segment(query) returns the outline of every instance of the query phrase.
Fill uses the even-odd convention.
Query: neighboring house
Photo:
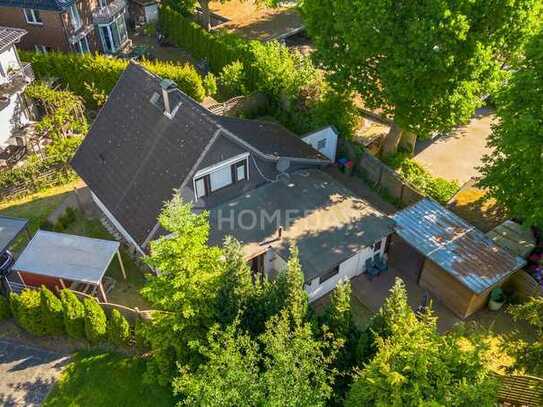
[[[18,136],[18,130],[29,122],[30,112],[25,99],[22,94],[25,88],[34,78],[30,64],[21,62],[17,50],[16,45],[27,32],[24,30],[0,26],[0,166],[6,165],[6,161],[9,157],[2,156],[6,153],[5,149],[11,145],[20,146],[24,146],[25,140]]]
[[[130,244],[144,255],[150,241],[164,234],[156,220],[164,204],[178,190],[185,201],[192,202],[195,211],[210,210],[211,244],[221,244],[224,236],[233,234],[243,245],[246,258],[255,270],[273,275],[285,266],[291,241],[298,245],[306,281],[306,286],[312,300],[320,297],[333,288],[340,278],[349,278],[363,272],[367,259],[384,255],[387,237],[393,232],[393,221],[359,199],[326,172],[330,160],[295,135],[278,124],[217,116],[177,89],[171,81],[163,80],[131,62],[114,88],[73,160],[72,166],[88,185],[95,201],[109,220]]]
[[[89,52],[102,52],[108,54],[117,53],[127,45],[129,40],[125,20],[126,8],[126,0],[36,0],[32,1],[22,0],[0,0],[0,24],[25,29],[28,33],[21,43],[21,48],[41,52],[55,51],[84,53]]]

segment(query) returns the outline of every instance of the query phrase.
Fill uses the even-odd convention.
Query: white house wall
[[[314,148],[319,151],[329,159],[334,162],[336,158],[337,146],[338,135],[333,128],[330,126],[315,132],[307,135],[302,138],[303,141],[310,145]],[[322,140],[325,140],[325,145],[323,148],[319,148],[319,142],[322,142]]]
[[[15,144],[15,141],[10,139],[15,128],[27,124],[29,120],[23,108],[23,106],[19,96],[19,92],[10,95],[10,104],[1,110],[0,111],[0,148],[4,148],[11,144]]]
[[[20,66],[15,47],[12,45],[0,53],[0,84],[7,82],[7,74],[10,68],[19,68]]]
[[[339,271],[336,275],[323,282],[318,278],[313,279],[310,284],[305,287],[310,302],[317,300],[334,289],[339,282],[349,280],[361,274],[365,271],[365,264],[366,260],[374,256],[378,253],[383,257],[386,244],[386,238],[383,238],[381,242],[381,247],[379,251],[374,252],[371,247],[366,247],[354,256],[346,260],[340,264]]]

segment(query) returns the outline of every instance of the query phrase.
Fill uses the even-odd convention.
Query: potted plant
[[[505,294],[501,288],[497,287],[492,290],[490,296],[488,304],[488,308],[492,311],[497,311],[502,307],[506,300]]]

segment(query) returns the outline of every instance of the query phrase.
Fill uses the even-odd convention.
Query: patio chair
[[[368,278],[370,281],[379,274],[380,274],[380,270],[374,266],[374,263],[372,258],[368,258],[370,259],[366,259],[365,265],[366,267],[366,271]]]
[[[382,257],[380,255],[374,262],[374,267],[378,269],[380,273],[385,272],[388,270],[388,265]]]

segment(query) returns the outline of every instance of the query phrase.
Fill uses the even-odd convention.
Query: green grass
[[[29,231],[33,235],[42,222],[46,220],[50,213],[63,202],[63,201],[73,189],[77,181],[65,185],[53,187],[46,190],[30,195],[26,197],[14,200],[0,202],[0,215],[14,217],[25,218],[29,220]],[[18,250],[22,248],[26,238],[22,237],[14,244],[14,250]]]
[[[77,354],[63,372],[59,381],[55,386],[43,405],[45,407],[107,407],[127,406],[150,407],[174,406],[175,402],[170,389],[148,384],[144,384],[142,378],[145,371],[145,361],[139,358],[109,352],[101,353],[89,353],[85,352]]]
[[[107,271],[106,275],[116,280],[115,286],[113,290],[108,296],[109,302],[124,305],[130,307],[138,307],[141,309],[149,309],[148,305],[138,292],[144,285],[146,280],[144,275],[147,270],[143,270],[121,247],[121,254],[127,277],[125,281],[117,258],[114,258]],[[79,212],[77,212],[75,221],[66,227],[63,233],[68,233],[83,236],[101,239],[112,240],[113,236],[106,230],[98,219],[86,216]]]

